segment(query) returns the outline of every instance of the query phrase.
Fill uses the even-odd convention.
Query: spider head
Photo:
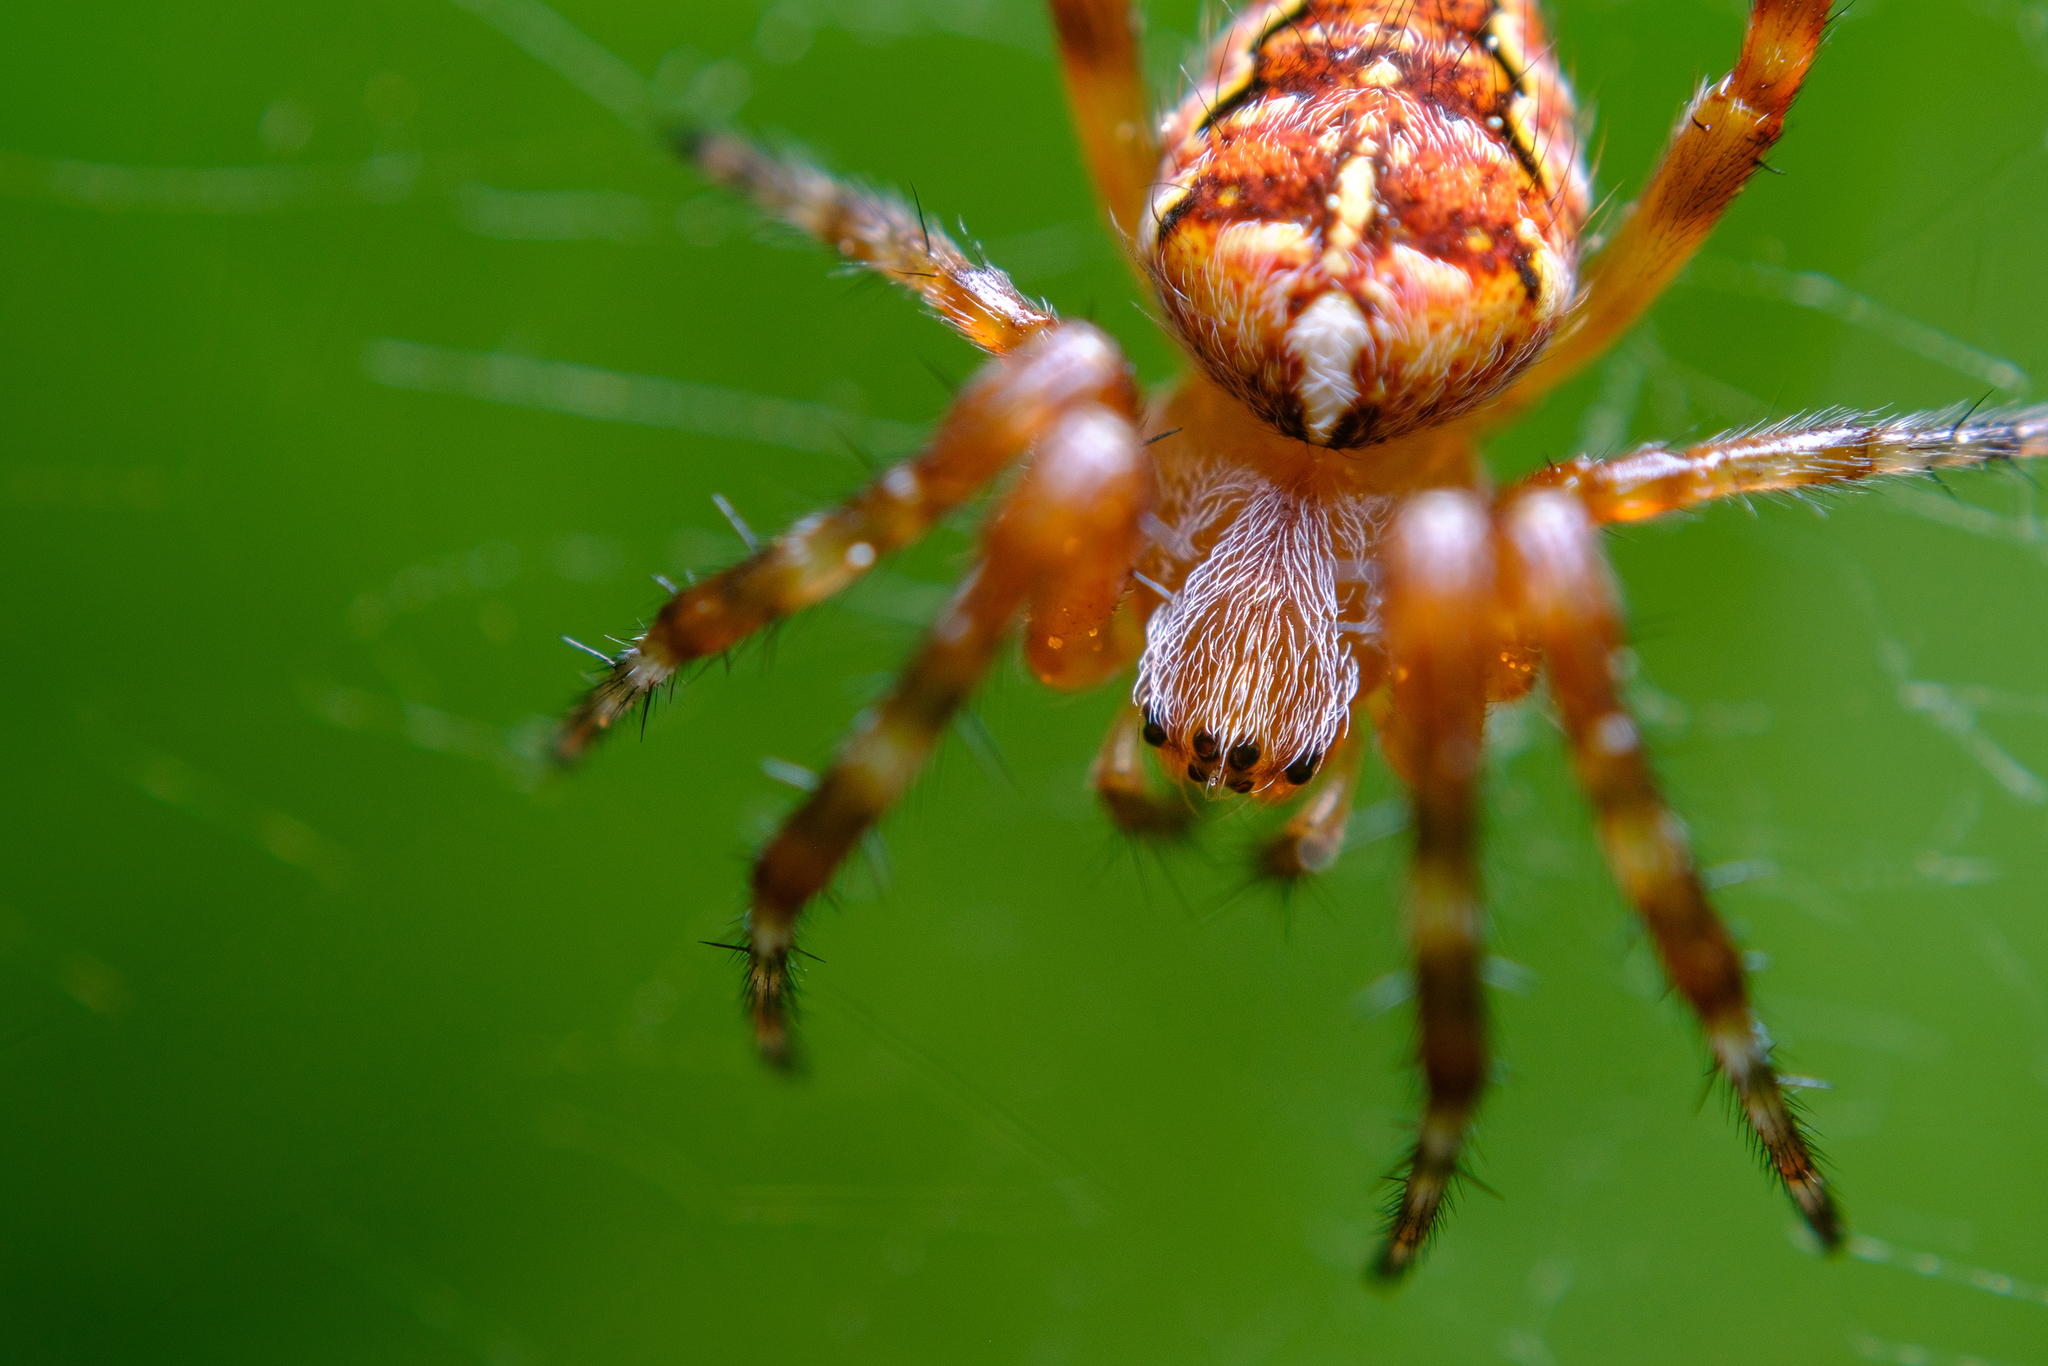
[[[1372,445],[1454,417],[1491,397],[1540,353],[1574,294],[1575,240],[1585,212],[1584,180],[1568,136],[1554,149],[1484,113],[1491,88],[1464,97],[1423,86],[1407,65],[1356,53],[1350,82],[1287,89],[1271,45],[1293,41],[1285,33],[1269,40],[1261,75],[1230,98],[1185,106],[1167,128],[1168,158],[1140,228],[1138,246],[1168,324],[1210,377],[1283,435],[1337,450]]]

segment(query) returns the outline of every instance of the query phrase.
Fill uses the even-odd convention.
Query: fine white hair
[[[1339,624],[1338,565],[1328,511],[1318,502],[1262,482],[1243,502],[1206,559],[1194,568],[1177,594],[1151,617],[1133,699],[1158,723],[1176,735],[1205,730],[1226,753],[1238,744],[1254,743],[1269,760],[1287,764],[1304,755],[1324,755],[1344,733],[1359,680],[1358,664]]]

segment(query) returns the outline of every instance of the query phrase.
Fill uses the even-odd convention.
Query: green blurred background
[[[1116,694],[1048,695],[1010,663],[810,933],[809,1075],[791,1084],[750,1059],[725,954],[751,848],[794,799],[777,766],[819,766],[969,553],[965,519],[667,705],[572,780],[545,778],[533,756],[581,666],[557,635],[625,635],[661,595],[648,576],[718,565],[740,550],[712,495],[769,531],[863,480],[862,449],[903,451],[975,357],[906,303],[753,224],[632,126],[663,105],[782,133],[966,222],[1027,288],[1108,325],[1156,382],[1175,362],[1140,312],[1078,170],[1041,15],[1029,0],[392,0],[291,5],[11,5],[0,17],[0,513],[7,770],[0,912],[0,1356],[10,1363],[1287,1362],[2048,1362],[2048,938],[2041,853],[2048,814],[2048,549],[2028,481],[2005,473],[1627,530],[1612,541],[1638,622],[1637,704],[1758,973],[1758,998],[1790,1068],[1833,1084],[1806,1094],[1860,1238],[1840,1262],[1815,1259],[1702,1081],[1702,1053],[1602,872],[1551,725],[1533,705],[1497,718],[1488,858],[1500,1081],[1484,1111],[1472,1190],[1421,1275],[1391,1298],[1357,1282],[1413,1097],[1396,909],[1402,838],[1389,779],[1370,775],[1344,863],[1289,904],[1244,884],[1259,815],[1219,813],[1191,852],[1138,859],[1112,841],[1082,782]],[[2048,5],[1861,0],[1838,25],[1778,152],[1687,277],[1613,358],[1497,444],[1496,468],[1814,409],[2016,401],[2048,368]],[[1603,191],[1636,185],[1692,84],[1732,61],[1744,9],[1736,0],[1573,0],[1554,6],[1563,51],[1599,121]],[[1191,3],[1148,3],[1163,82],[1199,27]]]

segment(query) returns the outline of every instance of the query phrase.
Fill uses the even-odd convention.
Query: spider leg
[[[1636,726],[1617,694],[1610,660],[1622,643],[1621,607],[1591,519],[1577,500],[1553,491],[1534,491],[1505,504],[1501,524],[1507,577],[1532,635],[1540,643],[1581,783],[1594,806],[1601,843],[1615,878],[1650,930],[1670,980],[1687,999],[1702,1023],[1713,1055],[1773,1167],[1822,1245],[1833,1249],[1844,1237],[1841,1217],[1798,1122],[1786,1103],[1749,1002],[1741,956],[1704,892],[1681,824],[1657,790]]]
[[[1129,579],[1112,582],[1105,579],[1088,586],[1078,584],[1034,598],[1025,629],[1024,658],[1036,679],[1047,686],[1065,692],[1098,686],[1137,660],[1145,646],[1145,621],[1137,607],[1142,594],[1126,595]],[[1148,460],[1143,475],[1148,509],[1153,501],[1152,466]]]
[[[775,154],[738,135],[689,129],[677,135],[678,150],[712,180],[751,199],[759,207],[855,262],[917,294],[935,314],[984,351],[1005,354],[1055,325],[1058,318],[1045,306],[1026,299],[999,268],[970,259],[923,211],[886,192],[859,188],[836,179],[796,156]]]
[[[1128,412],[1136,402],[1127,366],[1113,342],[1090,325],[1068,322],[1007,357],[991,362],[955,401],[929,446],[916,458],[892,467],[839,507],[804,519],[736,565],[673,596],[639,638],[615,658],[610,671],[566,718],[557,735],[557,759],[572,763],[636,703],[693,661],[721,654],[767,624],[844,589],[886,554],[918,539],[934,522],[980,489],[1059,415],[1083,403],[1102,402]]]
[[[1057,611],[1069,600],[1099,601],[1125,584],[1138,551],[1140,518],[1150,499],[1150,478],[1135,436],[1135,395],[1126,387],[1115,392],[1115,407],[1087,400],[1046,414],[1035,439],[1032,465],[985,530],[983,556],[942,611],[890,694],[862,719],[818,785],[762,851],[754,867],[749,921],[747,999],[758,1045],[768,1061],[785,1064],[791,1055],[787,1019],[795,925],[804,906],[823,889],[862,836],[904,792],[954,714],[991,663],[1020,610],[1029,602],[1036,612]]]
[[[1132,0],[1050,0],[1070,106],[1097,191],[1114,227],[1133,238],[1160,160],[1150,100],[1142,70],[1139,18]]]
[[[1361,733],[1363,718],[1354,714],[1352,725],[1303,793],[1301,804],[1280,831],[1264,844],[1257,859],[1260,872],[1287,883],[1328,870],[1342,850],[1366,749]]]
[[[1587,268],[1581,300],[1546,353],[1488,411],[1489,420],[1504,420],[1576,374],[1636,322],[1695,253],[1782,133],[1785,117],[1819,48],[1834,0],[1754,0],[1739,61],[1729,75],[1700,91],[1679,121],[1653,175],[1623,226]]]
[[[1806,427],[1783,425],[1748,434],[1728,435],[1678,450],[1653,445],[1608,461],[1582,457],[1532,473],[1507,493],[1509,499],[1522,489],[1553,488],[1575,492],[1595,522],[1608,523],[1635,521],[1721,498],[1953,468],[1964,468],[2048,455],[2048,404],[2007,411],[1927,413],[1885,418],[1837,417]]]
[[[1397,1279],[1413,1266],[1435,1224],[1455,1173],[1465,1131],[1485,1080],[1487,1063],[1480,971],[1481,904],[1477,863],[1477,791],[1497,593],[1490,515],[1479,496],[1461,490],[1417,494],[1397,515],[1386,554],[1387,593],[1383,617],[1392,693],[1387,735],[1396,771],[1410,784],[1415,840],[1406,895],[1406,917],[1415,961],[1421,1061],[1428,1094],[1414,1150],[1372,1274],[1381,1280]]]

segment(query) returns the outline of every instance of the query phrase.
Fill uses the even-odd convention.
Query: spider
[[[1258,0],[1228,20],[1179,103],[1152,118],[1130,0],[1049,0],[1073,117],[1102,206],[1192,371],[1148,401],[1110,337],[1027,298],[898,198],[856,187],[731,132],[686,127],[675,143],[702,172],[855,263],[903,286],[992,358],[958,393],[928,445],[835,508],[803,519],[733,567],[675,594],[564,721],[556,749],[566,763],[683,669],[842,589],[1021,461],[982,532],[979,556],[884,699],[862,716],[826,774],[756,858],[747,919],[744,1000],[763,1056],[787,1064],[798,919],[868,829],[900,797],[1021,618],[1025,662],[1050,687],[1083,689],[1136,667],[1136,682],[1095,759],[1090,778],[1112,822],[1136,837],[1172,837],[1188,820],[1185,792],[1301,805],[1261,854],[1267,873],[1292,880],[1326,869],[1339,853],[1369,733],[1411,796],[1413,847],[1403,906],[1415,967],[1423,1110],[1370,1275],[1391,1282],[1412,1268],[1438,1222],[1487,1073],[1475,799],[1487,709],[1547,680],[1613,876],[1640,917],[1765,1159],[1824,1248],[1840,1246],[1845,1226],[1751,1010],[1741,955],[1703,888],[1680,821],[1664,802],[1615,678],[1624,620],[1598,530],[1727,497],[2048,454],[2048,410],[1886,417],[1835,415],[1605,460],[1577,457],[1495,490],[1476,443],[1586,365],[1634,324],[1700,245],[1774,143],[1828,27],[1830,0],[1755,0],[1736,67],[1685,109],[1643,194],[1581,270],[1589,194],[1578,114],[1534,0]]]

